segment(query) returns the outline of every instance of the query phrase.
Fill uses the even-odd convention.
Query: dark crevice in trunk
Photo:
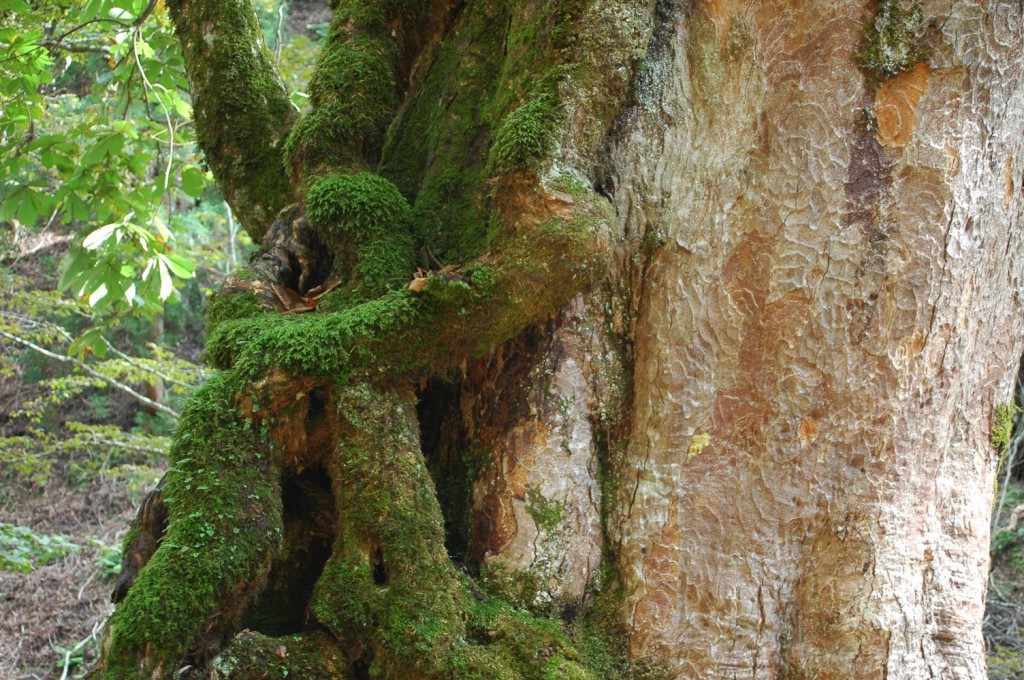
[[[370,680],[371,677],[370,672],[370,661],[368,658],[364,657],[352,663],[352,677],[356,680]]]
[[[276,636],[299,633],[305,628],[307,606],[316,583],[332,550],[337,530],[335,519],[337,515],[329,477],[322,467],[316,466],[301,472],[286,473],[282,479],[282,497],[284,524],[284,544],[281,554],[272,567],[262,594],[245,615],[243,626],[267,635]]]
[[[434,377],[418,391],[419,401],[417,407],[422,450],[435,486],[445,523],[445,540],[447,551],[455,563],[464,564],[469,550],[469,527],[472,511],[472,484],[475,473],[475,462],[466,437],[459,410],[461,390],[460,382]]]
[[[389,579],[387,568],[384,561],[382,548],[378,547],[372,552],[370,560],[372,568],[372,575],[375,584],[382,587],[388,585]]]

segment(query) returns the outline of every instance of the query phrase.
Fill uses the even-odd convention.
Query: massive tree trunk
[[[473,0],[341,1],[310,86],[313,110],[294,123],[246,0],[176,0],[172,7],[194,88],[196,120],[207,157],[236,214],[263,245],[262,254],[211,301],[208,358],[222,371],[195,395],[183,414],[166,479],[142,508],[129,540],[98,676],[163,677],[184,666],[215,677],[574,678],[660,674],[672,678],[983,677],[982,619],[995,454],[988,438],[995,405],[1009,398],[1022,335],[1020,230],[1024,178],[1024,20],[1021,3],[862,3],[831,0],[739,2]]]

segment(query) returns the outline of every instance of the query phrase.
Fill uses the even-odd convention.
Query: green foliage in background
[[[0,522],[0,570],[27,573],[38,567],[78,549],[78,545],[61,536],[53,536],[37,535],[28,528]]]
[[[201,196],[210,181],[195,152],[191,116],[181,55],[164,5],[156,0],[74,0],[69,4],[48,1],[0,0],[4,26],[0,35],[0,99],[0,191],[0,220],[13,224],[14,230],[63,225],[78,234],[72,256],[65,264],[63,284],[77,297],[84,298],[96,311],[156,313],[173,292],[176,280],[191,277],[192,265],[172,252],[172,234],[166,227],[180,201]]]
[[[113,326],[126,315],[153,317],[195,272],[195,260],[181,241],[188,215],[204,197],[218,204],[219,195],[196,147],[191,106],[181,53],[165,5],[158,0],[0,0],[0,191],[0,221],[11,228],[0,240],[0,248],[26,234],[57,227],[75,235],[71,251],[62,265],[61,287],[92,308],[95,325]],[[297,86],[306,77],[316,44],[303,34],[275,46],[286,79]],[[279,37],[286,9],[274,0],[263,0],[259,5],[261,23],[272,45]],[[81,338],[81,348],[97,348],[97,335]]]
[[[0,0],[0,226],[0,262],[17,262],[23,254],[17,247],[36,236],[71,242],[61,261],[32,263],[28,272],[0,268],[0,378],[18,379],[30,387],[13,410],[0,411],[0,459],[32,477],[50,469],[53,456],[73,455],[89,429],[113,417],[110,389],[137,396],[159,382],[161,403],[154,413],[138,412],[131,437],[168,436],[188,389],[203,381],[199,367],[174,355],[198,356],[203,330],[202,303],[223,276],[240,264],[254,247],[223,202],[195,144],[191,105],[180,51],[164,2],[153,0]],[[260,24],[289,85],[296,89],[307,79],[318,46],[314,34],[289,35],[284,29],[288,8],[278,0],[257,1]],[[154,450],[166,442],[121,441],[105,430],[100,438],[123,449]],[[21,423],[10,437],[4,418]],[[305,107],[305,94],[295,91],[296,108]]]

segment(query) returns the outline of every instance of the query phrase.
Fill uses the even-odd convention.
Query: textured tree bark
[[[873,94],[857,66],[865,13],[859,2],[711,2],[670,12],[656,70],[666,74],[625,124],[614,158],[624,173],[620,203],[628,239],[657,236],[659,243],[641,274],[642,294],[636,300],[634,407],[623,484],[610,525],[627,587],[631,654],[667,661],[676,677],[984,677],[982,622],[995,453],[988,439],[994,405],[1011,397],[1014,358],[1020,347],[1022,116],[1022,9],[1019,3],[923,3],[928,60],[884,81]]]
[[[1019,237],[1024,179],[1024,10],[1019,3],[923,3],[920,16],[890,0],[868,8],[852,1],[354,2],[341,2],[311,88],[315,110],[285,133],[290,118],[273,131],[261,177],[290,178],[291,205],[267,229],[271,200],[239,218],[263,240],[264,255],[210,303],[210,358],[223,372],[186,409],[167,480],[137,521],[99,675],[167,676],[183,664],[218,677],[488,678],[665,676],[670,678],[983,677],[981,630],[995,453],[988,439],[993,407],[1009,397],[1021,344]],[[188,18],[249,10],[218,0],[180,0],[176,10],[193,80],[209,84],[220,60],[207,65]],[[230,147],[205,141],[220,183],[248,183]],[[197,86],[197,126],[223,126],[214,90]],[[406,291],[418,246],[450,267],[437,267]],[[160,619],[162,604],[196,580],[202,587],[174,606],[175,624]],[[271,102],[243,111],[265,125]]]

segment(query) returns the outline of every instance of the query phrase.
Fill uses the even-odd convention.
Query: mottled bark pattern
[[[529,345],[510,343],[489,357],[471,363],[465,371],[461,400],[467,439],[474,442],[474,450],[488,462],[475,478],[472,491],[472,524],[469,557],[488,571],[498,570],[514,574],[527,585],[529,603],[540,608],[575,608],[596,591],[604,544],[601,520],[602,488],[599,475],[601,446],[607,439],[604,429],[624,385],[610,381],[623,374],[616,355],[604,341],[601,308],[578,297],[556,318],[535,333],[542,333],[543,341]]]
[[[628,239],[655,244],[636,294],[635,407],[624,479],[611,528],[629,593],[630,651],[669,663],[674,677],[817,678],[984,678],[981,631],[995,453],[987,438],[994,405],[1009,398],[1021,333],[1021,218],[1024,16],[1018,2],[924,3],[930,60],[869,90],[855,57],[869,16],[861,2],[666,2],[636,111],[625,123],[615,154],[624,190],[617,196]]]

